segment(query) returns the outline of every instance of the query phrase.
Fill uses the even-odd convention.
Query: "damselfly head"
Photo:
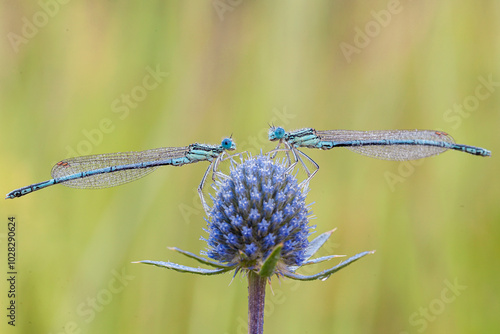
[[[222,148],[226,150],[234,150],[236,149],[236,145],[232,139],[230,138],[224,138],[221,143]]]
[[[285,135],[286,133],[283,127],[276,127],[272,126],[269,131],[268,138],[271,141],[281,140]]]

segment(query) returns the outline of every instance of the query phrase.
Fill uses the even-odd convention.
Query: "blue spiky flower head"
[[[230,175],[218,174],[221,178],[215,183],[216,194],[212,199],[214,204],[208,214],[208,228],[204,230],[209,234],[208,238],[201,238],[209,244],[207,250],[201,253],[211,258],[208,259],[175,247],[171,249],[212,268],[191,267],[171,262],[145,260],[136,262],[186,273],[202,275],[217,275],[234,270],[252,272],[269,279],[273,274],[300,281],[325,280],[334,273],[374,251],[359,253],[331,268],[312,275],[304,275],[296,273],[302,266],[320,263],[341,256],[331,255],[312,258],[329,238],[334,230],[327,231],[308,242],[308,238],[314,227],[309,225],[310,211],[305,202],[306,193],[298,184],[296,179],[290,172],[290,161],[279,162],[267,156],[260,155],[255,157],[251,157],[231,167]]]
[[[229,176],[216,172],[220,179],[215,183],[216,195],[213,199],[213,206],[208,212],[208,239],[202,238],[209,246],[205,253],[210,259],[176,248],[171,249],[214,269],[187,266],[171,262],[145,260],[136,262],[186,273],[202,275],[218,275],[234,270],[248,275],[249,307],[249,333],[263,333],[264,313],[266,281],[271,282],[271,276],[276,275],[300,281],[326,280],[334,273],[372,252],[360,253],[331,268],[312,275],[303,275],[296,272],[301,267],[326,261],[339,256],[333,255],[312,258],[328,239],[334,230],[323,233],[309,242],[308,238],[313,227],[309,225],[310,212],[305,202],[305,194],[290,171],[294,167],[289,158],[280,163],[267,156],[259,155],[232,166]]]
[[[308,237],[312,228],[309,224],[310,213],[305,202],[305,194],[298,185],[296,178],[286,172],[286,167],[282,164],[274,161],[267,156],[260,155],[246,160],[232,168],[230,177],[216,183],[216,195],[214,199],[214,203],[207,221],[209,237],[207,241],[209,248],[206,253],[208,257],[222,263],[226,263],[241,269],[259,271],[262,265],[274,250],[280,247],[279,260],[276,265],[273,273],[287,272],[288,267],[301,265],[305,259],[305,250],[309,244]]]

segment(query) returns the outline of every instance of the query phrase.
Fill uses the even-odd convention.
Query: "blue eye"
[[[224,149],[231,149],[233,145],[233,143],[231,139],[230,138],[226,138],[224,139],[223,139],[221,144]]]
[[[279,139],[283,138],[285,134],[285,132],[284,128],[280,127],[277,127],[274,132],[276,138]]]

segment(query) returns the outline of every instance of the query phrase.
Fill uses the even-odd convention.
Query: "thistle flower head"
[[[310,213],[305,203],[305,194],[299,186],[295,177],[288,172],[291,162],[286,160],[281,164],[267,156],[260,155],[246,160],[232,167],[229,177],[218,172],[221,179],[215,183],[216,195],[213,199],[213,206],[208,215],[208,239],[204,239],[209,246],[205,253],[210,259],[176,248],[171,249],[214,269],[210,269],[190,267],[171,262],[143,260],[138,262],[181,272],[202,275],[217,275],[233,270],[237,271],[244,270],[248,274],[249,288],[249,333],[263,333],[266,280],[270,281],[273,274],[300,281],[319,280],[325,281],[334,273],[372,252],[362,252],[346,260],[331,268],[312,275],[303,275],[295,272],[305,265],[316,264],[339,256],[331,255],[311,259],[328,239],[334,230],[323,233],[309,243],[308,238],[313,227],[309,225]],[[286,134],[282,128],[272,132],[279,141]]]
[[[246,160],[232,168],[229,178],[216,183],[216,196],[210,214],[208,222],[208,229],[209,237],[207,241],[209,248],[206,253],[211,259],[243,269],[258,271],[266,260],[277,247],[281,246],[278,262],[275,267],[275,273],[288,272],[287,267],[300,266],[305,259],[305,251],[309,243],[307,239],[310,233],[309,217],[310,213],[305,203],[305,195],[299,187],[296,178],[286,172],[285,166],[272,160],[268,157],[260,155]]]
[[[208,227],[205,231],[209,233],[208,239],[202,238],[208,245],[207,251],[203,252],[210,260],[175,247],[171,249],[212,268],[191,267],[171,262],[145,260],[137,262],[181,272],[202,275],[217,275],[233,270],[243,270],[255,272],[260,276],[269,278],[275,274],[296,280],[306,281],[315,280],[326,280],[334,273],[374,251],[359,253],[331,268],[312,275],[299,275],[296,271],[304,266],[320,263],[342,255],[331,255],[312,258],[329,238],[334,230],[323,233],[311,241],[307,239],[313,228],[309,223],[310,212],[305,203],[305,194],[298,185],[296,178],[287,171],[289,166],[285,162],[281,163],[261,155],[246,160],[232,168],[229,176],[225,176],[215,183],[216,195],[207,221]]]

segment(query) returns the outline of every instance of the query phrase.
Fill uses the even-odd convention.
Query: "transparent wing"
[[[137,152],[128,152],[101,154],[77,157],[66,159],[59,162],[52,168],[51,174],[53,178],[58,178],[70,175],[108,167],[132,164],[178,158],[185,156],[188,149],[187,147],[171,147],[169,148],[160,148]],[[69,187],[80,188],[97,189],[111,187],[130,182],[143,177],[154,171],[157,167],[130,169],[120,171],[104,173],[76,179],[63,182],[62,184]]]
[[[316,131],[317,135],[324,141],[332,141],[336,143],[345,143],[345,147],[354,152],[371,157],[388,160],[412,160],[419,159],[439,154],[447,150],[452,147],[433,146],[434,144],[439,145],[443,143],[454,144],[455,142],[451,136],[444,132],[428,130],[390,130],[368,131],[334,130],[329,131]],[[372,143],[386,139],[387,143],[377,145]],[[391,144],[390,141],[400,141],[405,143],[395,144]]]

